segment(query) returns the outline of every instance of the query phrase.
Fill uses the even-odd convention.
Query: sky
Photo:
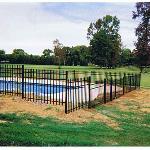
[[[13,49],[20,48],[26,52],[30,54],[34,54],[41,55],[44,49],[53,49],[53,40],[58,39],[64,46],[89,45],[89,41],[86,37],[87,33],[87,29],[90,23],[94,22],[98,19],[103,17],[106,15],[118,16],[117,17],[120,21],[120,28],[119,32],[121,36],[123,45],[128,48],[134,49],[134,42],[136,41],[135,32],[138,22],[132,19],[132,11],[135,11],[135,3],[116,3],[106,3],[102,2],[88,3],[75,2],[67,3],[57,3],[47,2],[43,3],[39,2],[37,3],[0,3],[0,49],[6,50],[6,53],[12,53]]]

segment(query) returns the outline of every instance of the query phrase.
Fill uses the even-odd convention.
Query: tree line
[[[108,64],[108,66],[100,61],[101,64],[100,65],[97,63],[93,64],[92,62],[94,62],[91,54],[91,48],[83,45],[80,46],[70,47],[63,46],[62,49],[56,48],[58,49],[53,52],[53,51],[49,49],[45,49],[42,54],[43,55],[30,55],[26,53],[23,49],[14,49],[12,53],[10,54],[6,54],[4,50],[0,50],[0,62],[8,62],[14,64],[26,64],[45,65],[59,65],[74,66],[81,65],[79,66],[97,65],[105,67],[110,67]],[[126,48],[123,48],[121,51],[119,58],[119,61],[117,61],[117,66],[121,66],[134,65],[135,63],[135,57],[131,50]],[[114,65],[111,65],[111,67],[114,67]]]
[[[53,65],[64,65],[75,66],[79,65],[82,66],[93,65],[97,65],[103,67],[111,67],[131,65],[137,65],[140,67],[144,65],[150,65],[150,2],[137,2],[136,5],[136,12],[133,12],[133,19],[139,18],[141,21],[136,29],[135,33],[138,38],[137,42],[135,42],[135,49],[131,50],[123,46],[121,41],[121,37],[119,33],[120,24],[120,20],[115,16],[107,15],[102,18],[100,18],[95,22],[91,22],[87,30],[87,40],[89,40],[89,46],[81,45],[74,46],[70,47],[69,46],[65,46],[57,39],[53,41],[53,50],[47,49],[43,50],[42,55],[30,55],[26,53],[23,49],[14,49],[12,54],[5,54],[5,50],[0,50],[0,61],[4,61],[6,60],[11,63],[20,64]]]

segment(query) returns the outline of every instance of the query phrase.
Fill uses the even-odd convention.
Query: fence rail
[[[140,87],[140,83],[141,75],[139,74],[129,74],[105,73],[104,77],[93,81],[93,76],[83,77],[78,77],[80,78],[75,77],[73,78],[69,77],[69,71],[51,70],[25,69],[23,64],[22,66],[18,65],[14,66],[15,65],[0,65],[0,94],[8,94],[20,96],[24,99],[30,101],[41,103],[49,103],[53,105],[63,105],[65,113],[72,112],[81,108],[90,108],[98,104],[107,103],[107,102],[119,97],[124,94]],[[96,74],[99,76],[102,74]]]

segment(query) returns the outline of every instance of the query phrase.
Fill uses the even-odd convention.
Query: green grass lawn
[[[122,67],[114,69],[102,69],[101,67],[91,66],[66,66],[50,65],[35,65],[25,64],[25,68],[31,69],[30,68],[34,69],[32,68],[37,69],[43,69],[56,70],[60,70],[58,69],[69,71],[74,71],[72,70],[81,71],[91,71],[106,72],[111,72],[109,71],[114,72],[139,72],[140,70],[136,67],[131,66],[127,67]]]
[[[150,88],[150,73],[143,73],[141,77],[141,87],[144,88]]]
[[[106,72],[111,72],[109,71],[114,72],[138,72],[140,71],[139,68],[132,66],[125,67],[121,67],[114,69],[102,69],[101,67],[93,66],[66,66],[50,65],[36,65],[26,64],[24,65],[26,69],[42,69],[57,70],[62,69],[60,70],[73,71],[73,70],[80,71],[91,71]],[[8,65],[12,65],[10,64],[5,64]],[[18,65],[17,64],[14,64],[14,65]],[[20,65],[22,64],[18,64],[19,65]]]
[[[106,72],[110,72],[115,73],[113,72],[120,73],[118,72],[125,73],[138,73],[140,72],[139,68],[132,66],[127,67],[123,67],[112,69],[101,69],[100,67],[88,66],[60,66],[60,69],[63,70],[68,71],[72,71],[74,70],[83,72],[88,71],[94,71],[99,72],[103,74]],[[141,87],[144,88],[150,88],[150,68],[148,69],[144,69],[144,72],[142,73],[141,82]],[[32,69],[30,68],[35,69],[44,69],[59,70],[59,66],[53,65],[25,65],[25,68]]]
[[[119,129],[116,129],[108,126],[108,125],[101,122],[91,122],[82,124],[72,123],[64,123],[56,119],[52,118],[47,118],[49,117],[44,118],[27,114],[20,115],[14,114],[0,114],[0,121],[4,120],[5,122],[0,122],[0,145],[11,146],[18,146],[16,145],[23,146],[113,146],[111,145],[118,146],[150,146],[150,113],[134,112],[129,112],[131,111],[126,112],[119,109],[113,106],[102,105],[95,108],[98,112],[107,116],[111,118],[116,121],[119,125]],[[83,70],[87,70],[106,71],[117,72],[115,71],[121,72],[119,71],[126,72],[140,72],[136,67],[128,67],[112,69],[105,69],[85,67],[64,67],[61,69]],[[150,75],[149,71],[145,71],[142,75],[141,86],[143,88],[150,88]],[[25,65],[26,68],[38,68],[44,69],[42,66]],[[52,69],[57,69],[58,66],[44,66],[46,70],[48,68]]]
[[[26,114],[21,115],[11,114],[0,114],[0,120],[9,121],[4,123],[0,123],[0,145],[11,146],[70,146],[150,146],[150,127],[148,126],[150,122],[150,114],[138,113],[128,112],[124,112],[112,106],[111,107],[103,106],[99,106],[95,109],[99,112],[110,117],[119,123],[119,129],[114,129],[101,122],[91,122],[82,124],[68,123],[63,123],[53,118],[43,118]],[[116,115],[118,117],[113,117]]]

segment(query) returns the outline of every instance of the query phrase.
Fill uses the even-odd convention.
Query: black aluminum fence
[[[114,72],[105,72],[95,71],[91,71],[85,70],[87,71],[82,71],[70,70],[72,71],[68,71],[68,78],[71,79],[76,80],[74,79],[81,78],[88,78],[90,75],[91,79],[91,82],[103,81],[104,79],[109,80],[110,80],[112,76],[113,80],[114,78],[118,79],[123,78],[123,73],[121,72],[116,72],[118,73]],[[129,73],[129,75],[132,75],[132,73]]]
[[[63,73],[59,71],[49,70],[26,69],[24,69],[24,66],[16,65],[17,66],[9,65],[0,65],[0,93],[5,94],[18,95],[16,96],[21,95],[23,99],[29,100],[30,101],[43,103],[58,104],[62,104],[62,106],[65,102],[66,81],[67,77],[67,72]]]
[[[68,72],[66,71],[57,70],[25,69],[23,64],[22,66],[18,65],[0,65],[0,94],[9,94],[13,95],[22,96],[22,99],[39,103],[44,103],[56,105],[64,105],[65,114],[77,110],[81,108],[90,108],[98,104],[107,103],[107,102],[119,97],[124,94],[140,87],[140,78],[141,78],[140,74],[126,74],[108,73],[103,76],[103,78],[100,77],[95,80],[91,76],[80,78],[75,77],[73,78],[68,77]]]
[[[116,76],[110,76],[109,78],[101,80],[94,82],[92,82],[91,77],[86,78],[74,79],[68,79],[67,84],[68,89],[67,94],[68,94],[67,99],[67,103],[66,112],[71,112],[81,108],[90,108],[98,104],[101,104],[106,103],[123,95],[126,93],[127,93],[138,88],[140,88],[140,78],[141,78],[140,74],[123,74],[123,75],[119,77],[115,75]]]

